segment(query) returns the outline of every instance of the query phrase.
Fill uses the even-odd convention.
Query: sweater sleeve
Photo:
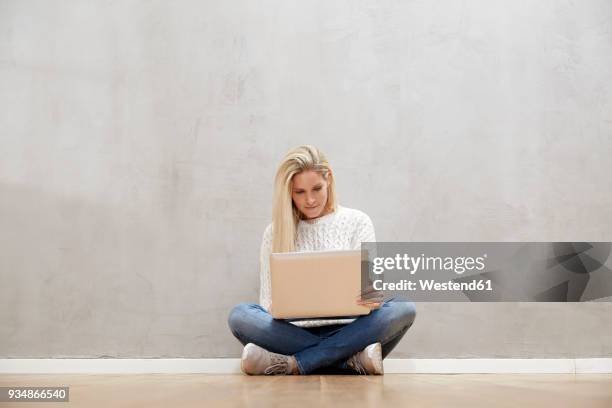
[[[364,213],[362,213],[358,220],[356,232],[352,247],[352,249],[361,249],[361,242],[376,242],[374,227],[372,222],[370,218]],[[368,245],[368,258],[370,261],[377,256],[377,250],[376,245]],[[370,280],[372,277],[370,274]]]
[[[271,253],[272,224],[270,224],[264,232],[260,252],[260,305],[268,311],[271,303],[271,282],[269,266],[269,257]]]
[[[376,242],[374,226],[369,216],[362,212],[357,223],[355,236],[354,236],[352,245],[352,249],[361,249],[361,242]]]

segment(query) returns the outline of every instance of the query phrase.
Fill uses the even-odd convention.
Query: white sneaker
[[[368,346],[362,351],[351,356],[347,361],[347,365],[360,374],[379,375],[384,375],[381,343],[377,342]]]
[[[241,359],[241,368],[244,373],[250,375],[291,375],[296,364],[295,357],[270,352],[263,348],[253,343],[249,343],[244,347]]]

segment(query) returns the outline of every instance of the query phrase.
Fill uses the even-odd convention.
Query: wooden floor
[[[70,403],[0,403],[0,408],[9,407],[106,407],[241,407],[297,407],[302,406],[313,408],[320,406],[347,407],[369,406],[422,407],[544,407],[548,408],[571,407],[612,407],[612,374],[596,375],[548,374],[544,375],[470,374],[441,375],[425,374],[388,374],[383,376],[294,376],[254,377],[239,375],[173,374],[122,375],[0,375],[0,386],[70,386]]]

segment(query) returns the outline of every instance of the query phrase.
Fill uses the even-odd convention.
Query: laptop
[[[356,303],[361,290],[361,280],[362,250],[334,250],[331,251],[295,252],[274,253],[270,255],[271,290],[272,306],[270,312],[273,317],[279,319],[297,319],[333,317],[351,317],[369,314],[370,309]]]

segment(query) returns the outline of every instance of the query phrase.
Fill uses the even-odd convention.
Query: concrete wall
[[[341,204],[366,211],[373,219],[380,241],[598,241],[612,241],[612,184],[612,3],[608,0],[575,2],[551,0],[513,1],[176,1],[0,1],[0,10],[0,358],[49,357],[238,357],[241,347],[226,327],[227,312],[237,302],[258,300],[258,254],[261,235],[270,217],[273,172],[286,149],[302,143],[317,144],[327,153],[336,172]],[[419,303],[417,320],[392,357],[612,357],[612,303],[555,304],[469,304]]]

